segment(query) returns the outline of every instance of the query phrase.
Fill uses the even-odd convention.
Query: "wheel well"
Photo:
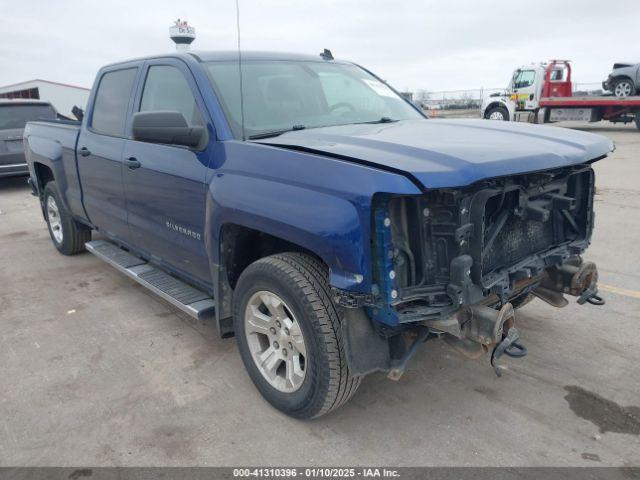
[[[54,176],[52,170],[47,166],[38,162],[34,162],[34,168],[36,175],[36,180],[38,184],[38,189],[41,194],[46,184],[50,181],[54,181]]]
[[[620,80],[628,80],[634,88],[638,88],[638,87],[632,78],[626,75],[620,75],[615,77],[614,77],[611,82],[611,86],[612,86],[617,82]]]
[[[499,107],[506,109],[506,108],[502,103],[498,102],[492,102],[486,107],[485,112],[485,119],[487,116],[488,112],[490,112],[490,110],[494,108]]]
[[[308,254],[322,261],[318,256],[309,250],[294,243],[251,228],[233,224],[227,224],[222,227],[220,244],[221,254],[220,262],[226,271],[227,280],[230,287],[234,289],[237,281],[245,268],[258,259],[277,253],[288,252],[300,252]]]

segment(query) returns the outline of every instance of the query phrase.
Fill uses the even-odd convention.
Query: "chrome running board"
[[[88,251],[178,308],[194,318],[202,320],[214,317],[215,304],[210,295],[189,285],[110,242],[105,240],[96,240],[85,243],[85,247]]]

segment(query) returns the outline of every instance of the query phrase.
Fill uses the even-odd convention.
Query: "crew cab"
[[[55,248],[67,256],[88,250],[195,318],[211,318],[222,337],[235,336],[244,365],[258,390],[275,407],[296,418],[314,418],[337,408],[351,398],[365,374],[378,371],[399,379],[416,350],[427,340],[443,338],[460,351],[474,357],[491,352],[490,360],[499,375],[501,355],[522,356],[527,352],[517,330],[514,310],[536,297],[558,307],[567,305],[566,295],[578,296],[578,303],[599,303],[596,265],[581,258],[593,232],[594,162],[603,159],[614,147],[608,139],[589,133],[531,125],[464,120],[431,120],[378,77],[354,63],[337,60],[326,50],[320,56],[251,52],[184,52],[128,61],[103,67],[98,73],[82,123],[29,122],[24,134],[30,176]]]

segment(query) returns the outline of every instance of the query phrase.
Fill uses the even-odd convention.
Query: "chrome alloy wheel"
[[[55,200],[51,195],[47,199],[47,217],[50,228],[53,236],[56,243],[61,244],[63,240],[63,235],[62,224],[59,209]]]
[[[300,388],[305,378],[307,365],[305,344],[301,328],[292,311],[279,296],[271,292],[265,291],[259,291],[252,295],[247,304],[244,317],[245,334],[252,358],[261,374],[270,385],[281,392],[290,393],[294,392]]]
[[[498,110],[494,110],[489,116],[489,119],[492,120],[496,120],[505,121],[504,116],[502,112]]]
[[[632,93],[632,85],[630,81],[621,81],[616,84],[614,91],[615,96],[618,97],[626,97],[631,95]]]

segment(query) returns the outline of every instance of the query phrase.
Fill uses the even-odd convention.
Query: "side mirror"
[[[155,143],[174,145],[181,145],[191,147],[195,147],[199,145],[204,135],[205,131],[203,127],[199,126],[189,126],[185,118],[180,112],[174,111],[145,111],[134,114],[132,127],[134,140]]]
[[[83,109],[77,106],[74,106],[71,111],[71,112],[76,118],[79,122],[82,122],[84,117],[84,113],[85,113]]]

